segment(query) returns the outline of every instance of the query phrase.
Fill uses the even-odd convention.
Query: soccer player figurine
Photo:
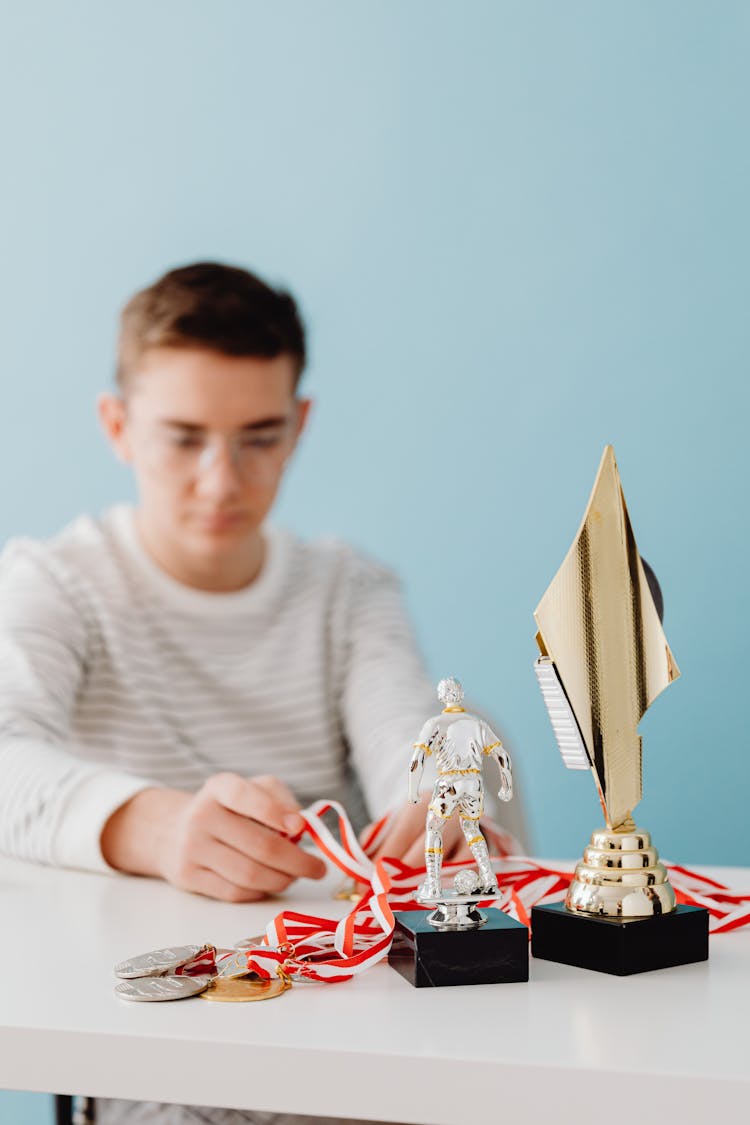
[[[498,885],[478,821],[483,811],[483,758],[494,754],[500,770],[500,799],[507,802],[512,796],[511,759],[486,721],[462,708],[463,689],[454,677],[440,681],[437,692],[445,709],[424,725],[412,754],[409,778],[409,797],[412,803],[419,802],[419,786],[426,756],[436,757],[437,773],[426,820],[425,857],[426,879],[415,895],[418,904],[433,908],[396,912],[393,942],[388,955],[390,965],[415,987],[522,982],[529,977],[529,932],[526,926],[499,908],[489,907],[485,900],[498,898]],[[455,813],[459,816],[462,830],[479,870],[459,869],[451,889],[441,887],[444,825]]]
[[[471,871],[461,871],[456,878],[454,895],[491,896],[497,894],[497,883],[489,859],[487,843],[479,827],[479,820],[483,812],[483,788],[482,763],[485,756],[494,755],[500,770],[499,798],[506,802],[512,798],[512,770],[510,756],[487,723],[462,707],[463,691],[461,683],[452,677],[440,681],[437,688],[438,699],[444,704],[443,712],[426,722],[414,747],[409,774],[409,800],[415,804],[419,802],[419,787],[426,757],[435,756],[437,775],[426,819],[425,854],[426,878],[416,895],[417,901],[425,903],[453,897],[442,890],[441,881],[443,851],[442,840],[445,823],[457,813],[467,842],[479,869],[479,881]]]

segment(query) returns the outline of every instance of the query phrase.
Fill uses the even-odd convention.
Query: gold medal
[[[245,978],[229,979],[216,978],[212,980],[208,989],[200,994],[207,1000],[221,1002],[246,1002],[270,999],[281,995],[291,985],[286,980],[281,978],[266,980],[249,979]]]
[[[362,886],[353,879],[347,879],[333,895],[334,900],[343,901],[347,901],[355,904],[359,903],[364,896],[364,890],[359,888]]]

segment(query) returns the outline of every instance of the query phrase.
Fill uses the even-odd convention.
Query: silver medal
[[[208,947],[199,945],[191,945],[166,948],[143,954],[118,963],[114,969],[115,975],[121,978],[129,979],[161,976],[168,973],[173,973],[179,968],[191,961],[204,951]]]
[[[150,1002],[179,1000],[198,995],[207,989],[212,980],[209,975],[192,977],[178,976],[146,977],[122,981],[114,987],[115,994],[124,1000]]]
[[[244,951],[239,951],[221,960],[217,965],[217,976],[221,979],[236,979],[248,976],[251,971],[248,967],[247,962],[247,955]]]

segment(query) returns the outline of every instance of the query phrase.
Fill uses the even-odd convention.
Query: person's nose
[[[241,482],[232,444],[229,440],[215,436],[213,440],[202,453],[197,470],[195,487],[199,494],[216,502],[226,499],[237,494],[241,486]]]

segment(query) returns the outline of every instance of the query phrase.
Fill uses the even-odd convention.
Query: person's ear
[[[127,417],[126,404],[120,396],[112,393],[101,393],[97,401],[97,411],[100,423],[107,439],[118,458],[125,463],[132,463],[132,452]]]
[[[311,399],[306,398],[304,399],[297,399],[297,414],[294,441],[295,446],[307,424],[310,412],[313,404]]]
[[[302,433],[305,429],[310,412],[311,407],[313,407],[313,399],[309,398],[297,398],[297,416],[295,422],[295,439],[292,444],[290,455],[297,448],[297,444]]]

